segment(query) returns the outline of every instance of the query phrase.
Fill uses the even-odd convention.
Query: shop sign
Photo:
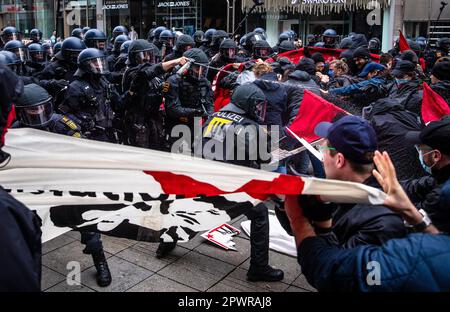
[[[157,7],[159,8],[176,7],[187,7],[191,6],[191,1],[162,1],[164,2],[159,2]]]
[[[103,10],[115,10],[124,9],[128,9],[128,0],[104,0]]]
[[[291,3],[292,5],[297,4],[346,4],[347,0],[291,0]]]

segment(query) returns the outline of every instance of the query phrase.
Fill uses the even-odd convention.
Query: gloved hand
[[[310,221],[321,222],[326,221],[332,219],[332,215],[336,208],[337,208],[336,204],[332,203],[323,203],[318,196],[306,195],[301,195],[298,199],[300,207],[303,209],[304,214]]]
[[[52,88],[58,91],[62,90],[63,88],[68,86],[69,84],[70,83],[66,80],[62,79],[58,80],[55,79],[51,81]]]

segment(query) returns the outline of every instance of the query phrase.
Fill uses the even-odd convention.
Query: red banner
[[[430,86],[426,82],[423,85],[423,90],[422,113],[422,117],[423,121],[427,124],[430,122],[439,120],[443,117],[450,114],[450,108],[448,103],[439,94],[432,90]]]

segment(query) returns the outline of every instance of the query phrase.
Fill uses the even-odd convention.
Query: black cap
[[[403,60],[409,61],[415,64],[416,66],[419,62],[419,59],[416,53],[412,50],[406,50],[400,55],[400,59]]]
[[[354,58],[358,58],[369,59],[371,58],[370,53],[368,49],[369,48],[363,47],[358,47],[353,53],[352,57]]]
[[[445,80],[450,81],[450,62],[448,61],[441,61],[443,62],[436,63],[432,69],[432,75],[438,79],[443,81]]]
[[[315,75],[316,71],[316,66],[314,62],[315,61],[311,59],[306,57],[303,57],[300,61],[296,68],[298,70],[304,71],[311,75]]]
[[[415,64],[409,61],[405,60],[399,60],[396,64],[394,70],[392,71],[392,75],[396,77],[401,77],[405,75],[406,74],[415,72],[416,66]]]
[[[445,117],[439,121],[432,122],[426,127],[421,131],[413,131],[406,133],[406,140],[412,144],[423,144],[427,145],[432,148],[438,150],[442,153],[450,156],[450,118],[445,118]]]
[[[370,164],[374,161],[366,157],[366,153],[375,152],[378,148],[377,137],[375,131],[368,121],[360,117],[354,116],[345,116],[334,123],[324,122],[318,124],[315,129],[315,133],[320,137],[326,138],[330,142],[331,146],[344,155],[348,159],[359,164]]]
[[[322,62],[325,63],[325,59],[322,53],[318,52],[314,53],[311,57],[314,61],[316,63]]]

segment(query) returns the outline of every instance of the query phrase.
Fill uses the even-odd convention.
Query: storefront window
[[[27,38],[31,29],[36,28],[40,29],[42,31],[44,39],[50,38],[54,29],[54,0],[0,0],[0,25],[7,26],[14,26],[22,32],[25,38]]]
[[[70,36],[71,32],[74,28],[87,26],[92,28],[96,28],[96,0],[86,0],[74,1],[64,0],[64,33],[65,37]]]
[[[201,11],[202,1],[200,0],[172,1],[160,0],[156,2],[156,16],[157,24],[166,26],[168,28],[183,32],[192,35],[197,29],[201,29]]]
[[[126,26],[129,30],[130,22],[130,6],[128,0],[104,0],[103,11],[104,9],[104,15],[106,19],[106,23],[105,27],[107,36],[112,37],[112,31],[115,26],[121,25]]]

